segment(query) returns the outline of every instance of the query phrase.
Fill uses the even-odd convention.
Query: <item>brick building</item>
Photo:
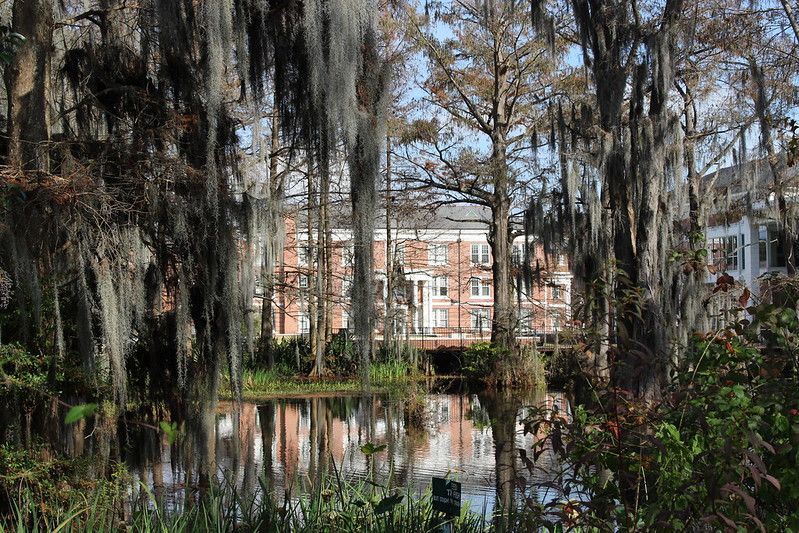
[[[493,295],[490,248],[487,241],[489,215],[487,210],[470,206],[446,206],[433,210],[410,213],[391,222],[391,235],[393,272],[392,308],[396,334],[416,336],[490,338]],[[523,338],[555,333],[570,319],[572,276],[563,256],[545,258],[541,245],[531,243],[530,262],[537,281],[528,289],[518,275],[516,298],[519,322],[517,334]],[[307,234],[289,218],[286,225],[286,239],[282,264],[277,267],[278,282],[275,295],[275,335],[294,336],[309,331],[307,296],[314,290],[314,270],[307,244]],[[342,223],[333,232],[332,271],[332,294],[325,295],[333,301],[333,331],[349,328],[353,249],[351,231]],[[376,301],[376,338],[380,339],[384,330],[387,292],[386,273],[386,226],[376,229],[374,245]],[[514,267],[520,273],[524,256],[525,237],[518,237],[514,243]]]

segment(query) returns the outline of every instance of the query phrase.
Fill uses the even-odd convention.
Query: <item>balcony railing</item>
[[[466,348],[474,344],[482,342],[489,342],[491,338],[490,328],[427,327],[428,328],[417,328],[413,331],[399,332],[395,333],[393,338],[395,343],[408,345],[425,350],[430,350],[460,348]],[[534,345],[540,348],[550,348],[556,344],[557,333],[551,332],[540,332],[527,329],[516,332],[517,341],[523,345]],[[385,337],[382,331],[377,331],[374,336],[376,347],[382,346],[385,341]],[[339,335],[352,335],[352,329],[341,329],[337,331]],[[291,337],[297,335],[282,335],[282,337]],[[298,336],[304,336],[309,334],[305,332]]]

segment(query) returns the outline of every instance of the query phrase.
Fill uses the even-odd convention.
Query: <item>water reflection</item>
[[[286,495],[295,496],[320,480],[333,466],[347,478],[364,478],[374,468],[375,480],[399,486],[411,486],[417,493],[427,489],[432,476],[450,476],[461,481],[463,497],[474,511],[490,513],[497,504],[506,509],[514,506],[514,494],[533,481],[520,463],[517,448],[529,450],[536,436],[523,434],[522,419],[525,405],[565,401],[558,392],[524,398],[517,393],[482,393],[478,395],[432,394],[424,398],[429,422],[420,430],[406,429],[403,414],[405,402],[378,396],[363,397],[343,396],[279,400],[260,405],[244,404],[237,418],[231,405],[222,405],[217,418],[216,457],[218,471],[246,496],[258,489],[258,477],[264,475],[279,501]],[[368,442],[386,445],[386,450],[369,461],[359,448]],[[546,454],[539,459],[536,476],[544,477],[557,465],[545,463],[554,459]]]
[[[219,404],[216,420],[215,460],[219,476],[233,485],[246,497],[256,494],[262,477],[280,503],[285,496],[294,497],[317,482],[334,468],[348,478],[365,478],[373,467],[376,481],[410,487],[418,494],[427,489],[433,476],[450,476],[462,482],[462,497],[476,513],[492,513],[496,505],[507,510],[515,505],[514,496],[534,483],[546,481],[557,466],[551,454],[543,454],[538,460],[532,477],[521,463],[517,449],[530,450],[537,435],[524,435],[522,421],[526,406],[559,403],[563,412],[567,402],[560,393],[541,393],[527,398],[517,393],[430,394],[425,397],[427,422],[422,429],[405,428],[405,401],[381,396],[334,396],[276,400],[259,405],[243,404],[237,413],[232,404]],[[162,440],[160,457],[141,465],[145,480],[158,490],[165,486],[175,502],[180,502],[192,477],[183,461],[171,455],[173,448]],[[375,455],[371,463],[359,448],[368,442],[386,445],[386,450]]]

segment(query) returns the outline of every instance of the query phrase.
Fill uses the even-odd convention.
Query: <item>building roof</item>
[[[735,165],[728,166],[707,174],[702,178],[707,188],[711,187],[717,193],[728,194],[733,198],[749,193],[762,197],[770,192],[774,179],[770,164],[764,157]],[[797,177],[797,167],[787,167],[786,157],[783,153],[779,158],[778,167],[784,178],[791,179]]]
[[[442,229],[487,230],[491,216],[490,211],[487,207],[465,204],[448,204],[433,208],[416,210],[411,216],[403,217],[397,217],[397,223],[400,228]]]
[[[487,207],[468,204],[449,204],[437,206],[413,205],[402,204],[395,207],[392,213],[392,227],[401,229],[422,230],[488,230],[491,214]],[[337,229],[351,229],[351,208],[348,203],[342,202],[333,211],[332,226]],[[376,229],[385,228],[385,207],[379,207],[375,214]]]

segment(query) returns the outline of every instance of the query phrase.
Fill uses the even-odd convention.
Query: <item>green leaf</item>
[[[64,423],[68,425],[78,421],[79,420],[94,414],[97,408],[97,404],[93,403],[83,404],[71,407],[65,418]]]
[[[166,434],[169,444],[173,444],[175,442],[178,433],[177,428],[177,423],[175,422],[170,423],[165,421],[160,421],[159,425],[162,431]]]
[[[378,503],[374,507],[374,511],[375,515],[379,515],[389,511],[402,502],[403,498],[403,494],[393,494],[395,495],[388,496],[384,498]]]
[[[367,444],[362,445],[360,449],[365,455],[369,456],[382,451],[386,449],[386,444],[381,445],[377,445],[377,446],[370,442],[365,443]]]

